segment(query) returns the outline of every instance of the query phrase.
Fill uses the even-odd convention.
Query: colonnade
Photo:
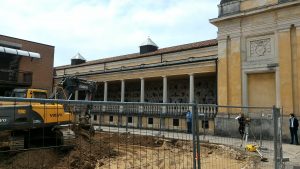
[[[190,103],[194,103],[195,99],[194,92],[195,87],[194,86],[194,74],[189,74],[189,101]],[[162,76],[163,82],[163,103],[167,103],[168,101],[168,77],[166,76]],[[145,102],[145,80],[144,78],[140,78],[140,101],[141,103]],[[125,100],[125,90],[126,80],[122,79],[121,82],[121,97],[120,102],[124,102]],[[108,86],[108,81],[104,81],[104,94],[103,99],[104,101],[108,101],[108,90],[109,84]]]

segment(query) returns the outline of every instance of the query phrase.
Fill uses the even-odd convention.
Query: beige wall
[[[241,7],[240,7],[242,11],[251,9],[260,7],[269,5],[273,5],[279,2],[277,1],[279,0],[245,0],[241,2]]]
[[[153,129],[151,128],[155,129],[159,129],[160,127],[160,119],[155,117],[151,117],[153,118],[153,125],[149,125],[148,122],[148,117],[142,117],[142,127],[145,128]]]
[[[273,72],[269,73],[260,73],[248,74],[248,104],[249,106],[260,107],[267,107],[265,106],[271,107],[275,105],[276,103],[276,95],[275,78],[275,74],[276,73]]]
[[[291,45],[290,32],[291,31],[288,30],[284,31],[280,31],[279,33],[279,37],[278,42],[280,47],[279,50],[280,73],[281,80],[280,81],[280,89],[281,101],[281,105],[284,106],[285,111],[289,112],[289,113],[293,112],[293,97],[292,70]]]
[[[230,41],[230,51],[228,54],[230,54],[227,57],[228,68],[227,66],[228,72],[228,105],[241,105],[241,87],[242,83],[241,78],[241,59],[240,42],[240,38],[238,37],[236,38],[232,38]]]
[[[166,61],[168,62],[181,60],[185,60],[191,58],[200,58],[210,56],[216,56],[217,54],[217,49],[216,45],[211,47],[202,48],[198,49],[194,49],[178,52],[164,54],[158,55],[150,56],[139,58],[123,60],[104,63],[102,63],[91,65],[84,65],[75,66],[64,68],[56,68],[56,76],[61,76],[65,74],[85,73],[87,72],[96,71],[107,70],[130,67],[159,63]]]
[[[282,106],[285,114],[287,115],[292,112],[300,115],[299,101],[300,97],[300,79],[299,75],[300,53],[300,30],[300,1],[294,1],[281,4],[277,4],[277,0],[247,0],[241,2],[241,9],[246,12],[232,16],[221,17],[216,19],[212,19],[211,22],[218,27],[218,98],[219,105],[242,105],[246,106],[256,104],[263,106],[269,106],[275,102],[278,107]],[[263,90],[252,84],[260,82],[251,77],[249,80],[247,74],[258,73],[265,73],[267,72],[275,72],[272,76],[274,83],[267,80],[261,83],[265,83],[275,92],[271,95],[266,95],[262,94],[258,95],[248,92],[248,88],[253,88],[253,90]],[[267,5],[273,5],[269,9],[262,7]]]
[[[109,73],[98,74],[86,76],[84,77],[90,80],[99,81],[114,81],[124,79],[132,79],[149,78],[167,76],[183,75],[187,75],[193,73],[200,73],[204,74],[208,73],[212,73],[216,71],[215,63],[213,60],[212,62],[198,63],[193,63],[189,64],[166,67],[153,68],[138,70]]]
[[[123,116],[122,119],[122,125],[125,126],[127,125],[127,119],[128,117],[132,117],[132,123],[128,123],[128,127],[138,127],[138,117],[136,116]]]
[[[179,127],[173,126],[173,119],[175,118],[164,118],[164,122],[165,126],[164,129],[168,130],[172,130],[187,131],[187,127],[186,120],[185,118],[176,118],[174,119],[179,119]],[[153,119],[153,125],[149,125],[148,123],[148,119],[150,116],[148,117],[142,117],[142,128],[150,129],[154,129],[156,130],[160,129],[160,118],[156,117],[152,117]],[[202,120],[199,120],[198,126],[199,128],[199,132],[201,133],[214,134],[214,130],[215,126],[214,121],[215,120],[211,119],[209,121],[208,119],[209,126],[210,127],[206,129],[202,128]],[[100,125],[117,125],[118,120],[118,116],[114,116],[114,121],[113,123],[109,123],[109,116],[111,116],[106,114],[101,117],[101,121]],[[129,127],[133,127],[137,128],[138,126],[138,117],[136,116],[132,116],[133,118],[133,124],[128,124]],[[126,126],[127,121],[127,117],[125,116],[123,116],[121,122],[122,120],[122,125],[123,127]],[[94,124],[99,124],[99,121],[96,122],[95,120]],[[99,120],[99,116],[98,119]]]

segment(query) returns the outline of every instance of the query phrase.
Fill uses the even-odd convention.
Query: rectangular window
[[[207,120],[202,120],[202,128],[208,129],[209,127],[209,121]]]
[[[133,123],[133,119],[130,115],[130,117],[127,117],[127,122],[129,123]]]
[[[179,125],[179,119],[173,119],[173,126],[178,127]]]
[[[151,117],[148,118],[148,123],[149,125],[153,125],[153,118]]]
[[[21,83],[30,83],[31,85],[32,81],[32,73],[27,72],[29,73],[25,72],[23,75],[23,82]]]
[[[94,121],[97,121],[97,115],[94,115],[93,118]]]
[[[109,122],[113,122],[113,116],[109,116]]]

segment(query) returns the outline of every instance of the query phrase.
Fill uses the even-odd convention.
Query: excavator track
[[[14,136],[10,137],[10,150],[19,150],[24,149],[24,136]]]
[[[56,129],[56,131],[58,135],[60,138],[61,142],[61,146],[65,148],[70,148],[75,146],[75,134],[73,130],[71,130],[69,126],[58,126]]]

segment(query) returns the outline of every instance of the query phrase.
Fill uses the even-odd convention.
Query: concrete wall
[[[162,118],[162,128],[161,125],[161,121],[159,117],[147,116],[142,116],[141,118],[141,122],[139,122],[139,117],[134,115],[126,117],[128,116],[124,115],[120,116],[115,115],[111,115],[104,113],[106,114],[97,117],[97,121],[92,120],[93,125],[99,125],[114,126],[134,128],[140,129],[159,130],[167,130],[182,132],[186,132],[187,130],[187,126],[186,119],[182,117]],[[214,135],[215,133],[215,121],[212,119],[207,119],[208,124],[208,128],[203,128],[202,126],[203,120],[199,119],[198,125],[200,134],[207,134]],[[174,126],[173,124],[173,120],[178,118],[179,122],[179,126]],[[127,119],[128,117],[132,117],[133,122],[131,123],[127,123]],[[153,124],[148,124],[148,120],[149,118],[153,118]],[[114,119],[113,122],[109,122],[109,116],[113,116]],[[121,123],[117,123],[120,119]],[[141,126],[138,125],[141,124]]]
[[[232,137],[241,138],[241,136],[238,129],[239,127],[238,120],[235,119],[236,115],[232,114],[231,115],[225,114],[219,114],[215,119],[215,135],[223,136],[228,137]],[[250,128],[249,133],[249,139],[255,139],[255,137],[258,141],[260,138],[268,140],[272,140],[274,136],[274,129],[273,120],[269,118],[265,118],[253,117],[255,118],[251,118],[251,121],[249,127]]]

